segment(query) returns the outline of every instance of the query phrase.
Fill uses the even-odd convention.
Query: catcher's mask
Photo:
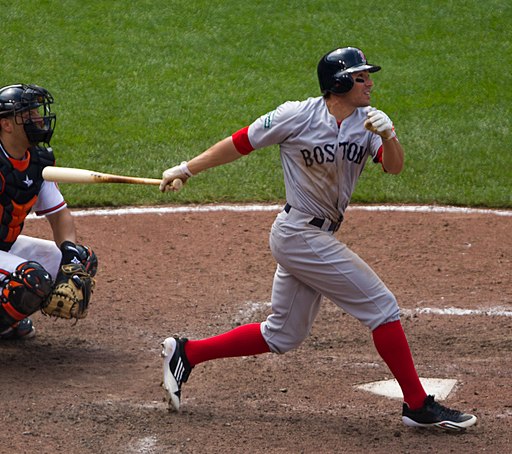
[[[23,125],[28,141],[33,145],[40,143],[44,143],[49,145],[55,126],[56,120],[56,115],[51,112],[51,105],[54,101],[52,95],[45,89],[36,85],[16,84],[0,88],[0,118],[13,116],[17,124]]]
[[[371,73],[379,71],[382,67],[368,64],[365,55],[360,49],[352,47],[338,48],[331,51],[324,55],[318,64],[317,71],[321,90],[324,95],[328,92],[339,94],[346,93],[351,90],[354,84],[354,80],[351,74],[362,71],[368,71]]]

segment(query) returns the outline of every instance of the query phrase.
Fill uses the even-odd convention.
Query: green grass
[[[369,164],[352,199],[357,202],[435,203],[473,206],[512,207],[512,190],[510,114],[512,80],[510,73],[512,8],[509,1],[357,1],[337,3],[317,0],[253,1],[230,0],[216,1],[136,1],[20,0],[2,4],[3,30],[3,63],[0,69],[0,85],[19,82],[36,83],[49,89],[56,99],[57,127],[52,144],[60,166],[88,168],[104,172],[159,178],[163,170],[193,156],[286,100],[317,96],[316,63],[323,53],[340,45],[355,45],[366,51],[369,61],[384,67],[375,77],[374,105],[390,114],[406,152],[406,167],[400,176],[385,176],[377,167]],[[137,205],[141,204],[269,201],[284,200],[284,191],[277,147],[272,147],[195,177],[179,194],[160,194],[155,187],[124,185],[60,185],[70,206]]]

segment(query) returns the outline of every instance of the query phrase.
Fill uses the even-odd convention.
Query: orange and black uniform
[[[35,146],[27,150],[25,158],[21,160],[11,159],[0,145],[0,250],[9,251],[23,228],[24,222],[32,207],[36,202],[43,182],[42,169],[47,166],[55,164],[55,158],[51,148]]]

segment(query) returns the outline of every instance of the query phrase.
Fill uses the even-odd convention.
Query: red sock
[[[423,406],[426,393],[419,379],[413,360],[407,340],[400,321],[387,323],[376,328],[372,333],[374,343],[378,352],[389,368],[401,387],[405,401],[411,409],[417,409]]]
[[[185,352],[191,366],[194,366],[202,362],[214,359],[221,358],[255,355],[270,352],[269,347],[262,335],[259,322],[240,326],[223,334],[200,340],[189,340],[185,345]]]

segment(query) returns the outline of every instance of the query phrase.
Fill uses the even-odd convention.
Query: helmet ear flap
[[[354,79],[350,73],[342,73],[334,76],[334,84],[330,90],[331,92],[340,94],[349,92],[354,85]]]

